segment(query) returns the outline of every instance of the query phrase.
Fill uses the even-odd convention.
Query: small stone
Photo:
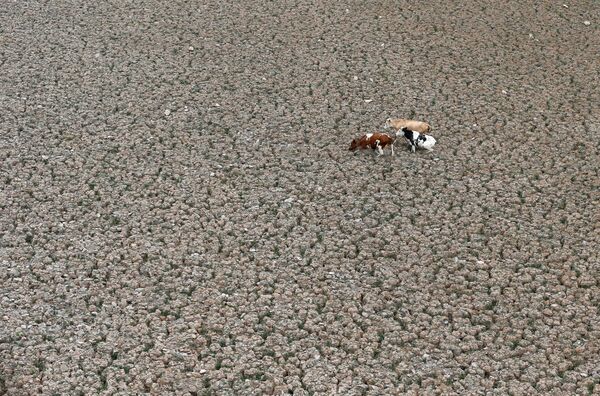
[[[215,103],[214,106],[216,107],[220,107],[220,104],[219,103]]]
[[[583,24],[587,26],[591,25],[591,22],[589,20],[587,20],[582,23],[585,23]]]
[[[507,94],[509,93],[505,90],[502,90],[501,92],[506,95]]]
[[[366,98],[365,103],[370,103],[374,100],[372,99],[367,99]]]
[[[564,9],[565,8],[569,8],[570,7],[566,4],[563,4]]]
[[[172,112],[168,109],[164,111],[165,116],[169,116],[171,113]]]
[[[188,49],[189,51],[193,51],[194,49],[194,47],[193,46],[189,46]]]
[[[355,75],[353,78],[355,82],[356,81],[358,80],[358,76]]]

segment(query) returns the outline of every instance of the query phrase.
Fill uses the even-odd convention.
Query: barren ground
[[[348,1],[126,1],[5,1],[0,5],[0,395],[86,395],[99,394],[256,395],[513,394],[584,395],[600,393],[600,74],[600,4],[595,0],[564,1]],[[394,157],[346,151],[352,137],[379,130],[390,115],[429,120],[438,143],[434,151],[411,154],[403,143]]]

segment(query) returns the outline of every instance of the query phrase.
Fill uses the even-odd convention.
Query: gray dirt
[[[331,395],[453,394],[584,395],[600,393],[600,4],[595,0],[563,1],[258,1],[75,1],[1,1],[0,10],[0,395],[167,395]],[[346,150],[353,137],[380,130],[390,115],[427,120],[438,143],[433,152],[411,153],[404,142],[396,143],[396,157]]]

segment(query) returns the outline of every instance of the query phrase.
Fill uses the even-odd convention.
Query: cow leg
[[[413,154],[416,150],[416,148],[414,144],[411,144],[411,151]]]
[[[391,156],[394,156],[394,145],[392,142],[391,147]]]

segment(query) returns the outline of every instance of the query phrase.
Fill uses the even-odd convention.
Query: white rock
[[[194,47],[193,46],[189,46],[188,49],[189,51],[193,51],[194,49]]]
[[[587,26],[591,25],[591,22],[589,20],[587,20],[582,23],[585,23],[583,24]]]
[[[168,109],[164,111],[165,116],[169,116],[171,113],[172,112]]]
[[[502,90],[502,93],[506,95],[508,92],[506,90]]]
[[[566,8],[570,7],[566,4],[563,4],[564,9],[565,8]]]
[[[365,103],[370,103],[374,100],[370,99],[367,99],[366,98]]]
[[[355,75],[353,78],[355,82],[356,81],[358,80],[358,76]]]

